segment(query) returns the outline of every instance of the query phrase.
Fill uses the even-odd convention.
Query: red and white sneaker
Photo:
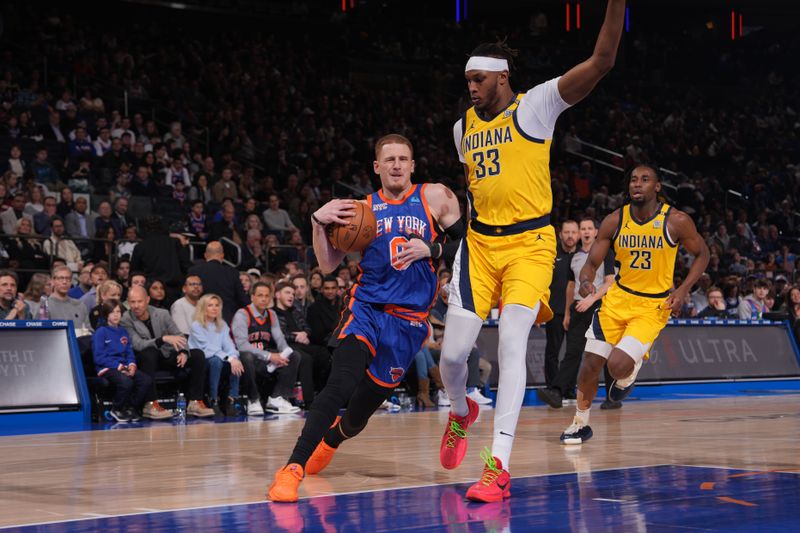
[[[483,474],[480,480],[478,481],[469,488],[466,494],[467,499],[480,502],[500,502],[510,497],[510,474],[504,469],[500,460],[492,456],[489,449],[485,448],[481,453],[481,457],[485,463]]]
[[[458,467],[466,454],[468,446],[467,435],[467,430],[469,426],[475,422],[478,417],[479,412],[479,408],[478,404],[469,398],[465,398],[469,409],[467,416],[459,417],[450,412],[447,425],[441,441],[440,450],[440,461],[442,466],[446,469],[454,469]]]

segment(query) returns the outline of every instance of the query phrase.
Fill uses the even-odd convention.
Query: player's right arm
[[[312,214],[312,220],[313,231],[312,236],[314,252],[323,274],[328,274],[334,271],[346,255],[346,252],[335,249],[330,242],[327,235],[327,225],[332,224],[347,224],[349,218],[353,217],[355,213],[354,208],[355,200],[335,199],[325,204]]]
[[[564,101],[571,105],[575,105],[588,95],[596,85],[614,66],[624,24],[625,14],[625,0],[609,0],[604,22],[599,33],[593,53],[590,58],[574,67],[558,79],[558,87],[559,92]]]
[[[579,277],[580,288],[579,292],[584,298],[595,293],[594,281],[597,269],[602,265],[609,251],[612,240],[620,222],[621,210],[617,209],[603,220],[600,227],[597,238],[591,248],[586,262],[581,270]]]

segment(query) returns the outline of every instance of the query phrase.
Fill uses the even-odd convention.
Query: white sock
[[[584,426],[589,424],[590,413],[591,407],[590,407],[585,410],[576,409],[575,417],[579,419]]]
[[[451,403],[451,412],[457,416],[462,417],[467,415],[469,411],[466,401],[466,385],[468,374],[467,359],[481,329],[483,322],[475,313],[451,304],[447,311],[440,361],[440,371],[443,383]]]
[[[499,375],[497,398],[494,420],[492,454],[500,460],[507,471],[518,419],[525,392],[527,372],[526,367],[526,357],[528,342],[528,336],[538,314],[540,303],[533,309],[517,304],[504,305],[500,319],[498,333],[498,353]]]

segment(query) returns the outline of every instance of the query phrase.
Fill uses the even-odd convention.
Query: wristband
[[[316,224],[321,226],[325,226],[315,215],[313,212],[311,215],[312,222],[316,223]]]
[[[419,235],[415,233],[413,233],[409,235],[408,234],[407,239],[417,239],[421,240],[426,243],[429,249],[430,257],[433,259],[437,259],[441,257],[443,250],[441,243],[435,242],[429,243]]]

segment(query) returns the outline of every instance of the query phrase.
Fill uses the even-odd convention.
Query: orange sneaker
[[[304,476],[304,471],[302,466],[296,463],[291,463],[276,472],[274,480],[268,491],[268,498],[274,502],[296,502],[298,499],[298,488]]]
[[[306,464],[305,471],[306,475],[313,475],[322,471],[330,462],[337,449],[332,447],[325,443],[323,439],[317,447],[309,459]],[[333,428],[339,423],[341,416],[337,416],[334,422],[330,427]]]
[[[467,499],[480,502],[500,502],[504,499],[510,497],[510,474],[504,469],[500,460],[492,456],[490,449],[486,448],[481,453],[481,457],[485,463],[483,474],[480,480],[471,486],[468,490],[466,494]]]
[[[466,429],[477,420],[479,412],[479,408],[478,404],[469,398],[466,398],[469,411],[467,415],[463,417],[458,417],[451,412],[449,415],[447,426],[441,441],[440,450],[440,461],[442,466],[446,469],[454,469],[458,467],[462,461],[466,453],[468,445]]]
[[[306,464],[305,471],[307,475],[313,475],[319,473],[327,467],[337,449],[326,444],[323,439],[319,444]]]

